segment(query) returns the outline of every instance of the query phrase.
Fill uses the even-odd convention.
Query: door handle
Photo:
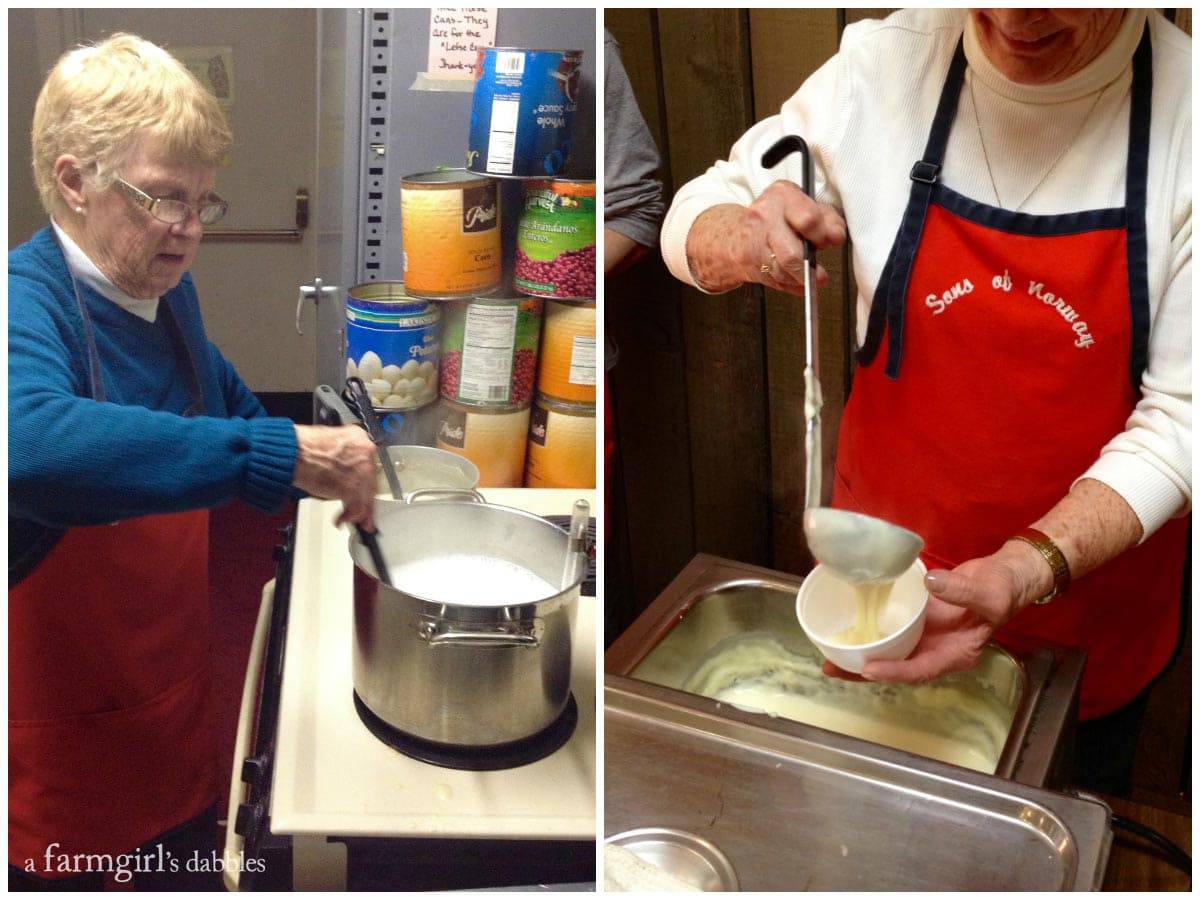
[[[309,223],[309,208],[310,200],[308,192],[305,188],[297,188],[295,200],[295,229],[244,228],[206,229],[201,237],[203,241],[292,242],[300,242]]]
[[[337,286],[328,286],[323,284],[321,278],[315,277],[312,285],[303,285],[299,287],[298,297],[295,316],[295,326],[297,334],[303,335],[301,324],[301,317],[303,305],[306,300],[312,300],[314,306],[318,306],[323,296],[329,294],[334,293],[338,290]]]

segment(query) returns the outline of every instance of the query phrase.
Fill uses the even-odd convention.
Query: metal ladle
[[[581,499],[574,502],[571,518],[568,529],[568,545],[564,563],[564,568],[560,581],[560,589],[564,590],[575,581],[578,567],[587,567],[587,535],[590,513],[590,507],[587,501]]]
[[[819,562],[847,581],[860,584],[892,581],[909,569],[923,548],[923,539],[913,532],[881,519],[857,513],[821,506],[821,467],[820,412],[822,400],[817,368],[816,338],[817,320],[813,284],[817,256],[813,244],[805,237],[804,289],[806,333],[804,381],[805,385],[805,508],[802,525],[810,551]],[[794,151],[803,156],[802,188],[808,196],[813,197],[813,175],[811,154],[805,141],[798,136],[790,135],[782,138],[763,154],[763,168],[771,169]]]

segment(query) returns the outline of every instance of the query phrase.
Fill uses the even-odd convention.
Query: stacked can
[[[358,285],[350,289],[345,304],[347,322],[346,331],[347,377],[357,376],[362,379],[375,407],[380,410],[403,411],[417,409],[434,401],[437,397],[440,344],[441,312],[437,306],[408,295],[402,282],[379,282]]]
[[[569,165],[582,52],[482,47],[477,57],[466,169],[421,173],[401,179],[401,215],[407,295],[431,302],[441,311],[438,403],[434,413],[434,445],[470,459],[480,470],[480,487],[516,487],[526,483],[526,452],[533,421],[542,440],[535,453],[549,445],[552,466],[534,466],[554,480],[594,486],[594,440],[567,451],[571,429],[559,424],[560,416],[579,418],[574,407],[588,402],[594,435],[595,376],[594,372],[595,310],[591,303],[591,369],[588,375],[583,331],[578,349],[570,336],[565,362],[557,348],[545,398],[538,365],[545,302],[595,298],[595,183],[556,179]],[[502,223],[499,178],[525,182],[523,211],[518,222]],[[517,255],[513,265],[516,294],[503,281],[502,226],[516,226]],[[564,455],[591,475],[559,474]],[[570,323],[556,319],[556,335]]]
[[[501,286],[501,229],[498,184],[493,180],[458,169],[407,175],[401,181],[401,224],[406,286],[410,295],[436,301],[472,298],[491,293]]]
[[[595,488],[596,384],[596,311],[594,301],[572,304],[547,300],[545,306],[542,347],[535,402],[531,415],[526,466],[526,486]]]
[[[595,182],[559,179],[533,182],[526,185],[523,213],[518,225],[515,276],[516,288],[525,293],[555,299],[591,299],[595,297],[596,244],[595,233]]]
[[[472,301],[445,304],[440,389],[442,399],[435,445],[468,458],[479,468],[481,487],[520,487],[524,480],[526,437],[529,423],[543,313],[543,300],[529,297],[481,298]]]
[[[491,47],[478,49],[467,158],[469,170],[494,177],[539,178],[558,175],[566,170],[571,153],[573,120],[576,113],[582,50],[542,50]]]

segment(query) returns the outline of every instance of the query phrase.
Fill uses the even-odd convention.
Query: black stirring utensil
[[[382,583],[389,588],[393,588],[389,572],[377,539],[377,533],[368,531],[361,526],[356,526],[360,541],[366,547],[376,569],[377,576]]]
[[[389,455],[387,445],[363,381],[357,375],[347,379],[347,384],[358,406],[361,418],[369,436],[375,445],[379,459],[393,496],[397,500],[403,500],[403,491],[396,468]]]
[[[382,443],[380,430],[369,396],[361,379],[355,375],[347,379],[347,385],[358,406],[363,423],[378,452],[385,474],[390,473],[389,483],[392,487],[394,497],[399,500],[402,496],[398,479],[388,455],[386,445]],[[378,541],[378,532],[370,532],[360,526],[356,526],[360,540],[367,549],[375,566],[377,576],[384,585],[390,588],[394,587]]]

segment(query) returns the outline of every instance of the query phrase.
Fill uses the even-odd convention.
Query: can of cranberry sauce
[[[518,290],[533,295],[559,299],[589,299],[595,296],[596,274],[596,193],[594,181],[556,179],[533,182],[526,186],[523,211],[518,222],[514,283]]]
[[[447,399],[474,406],[511,406],[526,404],[533,396],[544,301],[531,297],[489,298],[445,304],[443,327],[440,383],[441,395]]]
[[[572,136],[581,76],[582,51],[487,47],[478,49],[468,141],[468,170],[495,177],[534,178],[558,175],[565,171],[571,154]]]

